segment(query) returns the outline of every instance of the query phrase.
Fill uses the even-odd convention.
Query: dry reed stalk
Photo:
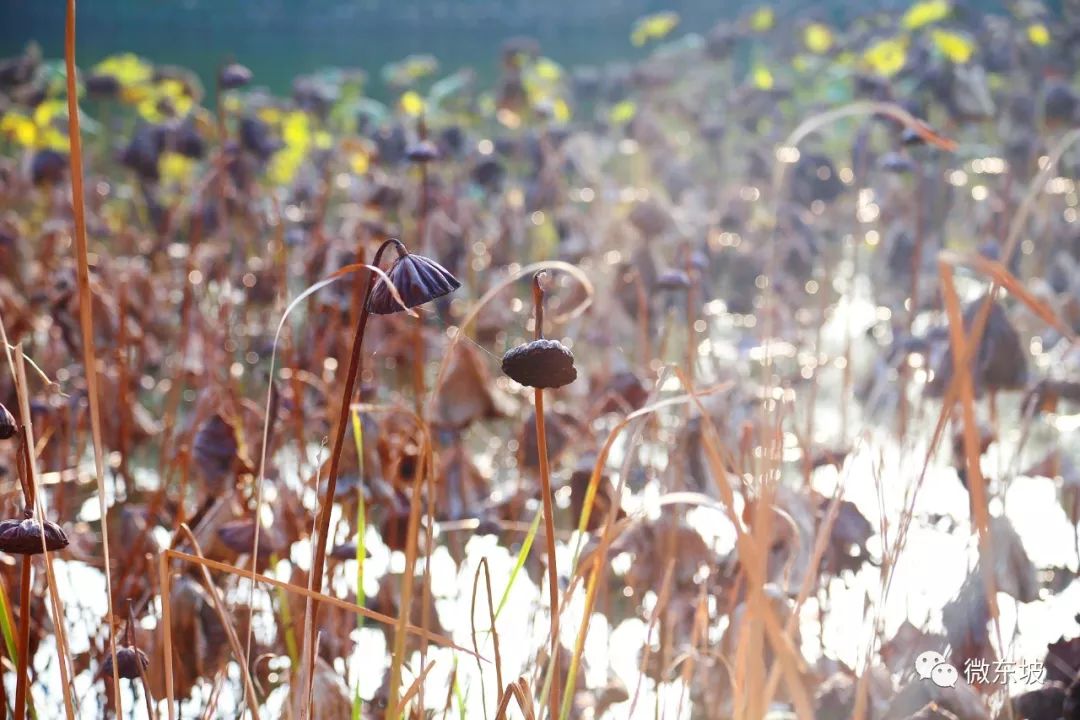
[[[479,585],[479,577],[481,569],[484,571],[486,588],[489,626],[493,641],[497,682],[497,703],[502,703],[504,691],[498,636],[493,601],[490,572],[487,558],[485,557],[480,560],[475,574],[470,609],[470,619],[471,637],[474,650],[479,658],[479,649],[476,637],[475,615],[476,603],[476,596]],[[483,669],[478,660],[477,664],[481,683],[481,697],[484,714],[487,717],[486,700],[486,692],[484,688]]]
[[[171,629],[171,578],[168,551],[159,555],[159,578],[160,594],[162,605],[162,630],[164,638],[165,685],[169,720],[176,720],[176,704],[173,667],[173,649]]]
[[[999,647],[1003,647],[1001,640],[999,611],[994,573],[995,569],[988,503],[987,484],[981,470],[981,453],[974,408],[974,381],[968,364],[961,365],[961,357],[967,355],[969,339],[965,337],[962,314],[953,279],[952,267],[943,260],[939,260],[939,272],[942,283],[944,302],[949,321],[949,328],[954,360],[954,377],[958,380],[963,418],[963,438],[972,520],[977,530],[979,539],[980,562],[990,617],[994,625]]]
[[[597,549],[592,553],[596,560],[592,563],[588,579],[583,616],[584,620],[579,627],[567,675],[567,684],[563,694],[559,717],[564,718],[568,717],[575,684],[576,674],[584,649],[584,642],[588,632],[592,610],[595,605],[598,588],[598,579],[605,565],[604,561],[615,535],[616,524],[614,520],[619,505],[612,502],[608,508],[608,515],[603,527]],[[582,508],[579,530],[587,526],[596,497],[607,458],[619,434],[634,420],[656,412],[664,408],[680,405],[692,401],[692,396],[688,394],[662,400],[646,406],[624,417],[611,429],[600,450],[594,463]],[[726,383],[703,391],[698,395],[706,395],[731,388],[731,383]],[[579,566],[575,568],[570,587],[584,568]],[[620,491],[625,478],[620,478],[620,485],[616,492],[616,496]]]
[[[418,695],[422,687],[423,681],[435,665],[435,660],[423,666],[422,670],[416,677],[403,694],[398,708],[406,708],[413,697]],[[422,701],[420,707],[422,712]]]
[[[734,492],[727,478],[725,456],[731,456],[725,450],[716,427],[700,400],[701,394],[688,387],[687,393],[698,408],[703,426],[702,442],[712,475],[723,504],[736,532],[736,544],[746,577],[747,604],[751,610],[760,613],[764,634],[773,648],[783,671],[783,678],[790,693],[797,717],[801,720],[813,717],[813,705],[805,687],[801,681],[801,667],[804,662],[798,650],[780,625],[763,590],[767,580],[761,570],[765,565],[766,554],[763,549],[762,539],[747,533],[735,513]],[[685,377],[676,369],[681,381],[685,382]]]
[[[637,704],[643,679],[647,672],[651,651],[651,638],[656,625],[662,615],[666,611],[670,598],[675,560],[674,558],[668,561],[661,584],[656,605],[652,612],[646,634],[638,678],[628,714],[632,717]],[[662,678],[658,683],[662,682]]]
[[[83,361],[88,391],[102,538],[109,622],[109,649],[113,664],[113,684],[117,715],[122,715],[115,635],[112,574],[107,517],[108,510],[104,486],[105,470],[101,422],[101,401],[98,384],[93,316],[93,298],[90,286],[82,153],[75,56],[76,18],[76,0],[66,0],[65,59],[72,204],[74,218],[80,324],[83,343]]]
[[[248,666],[248,660],[240,643],[233,623],[219,591],[205,565],[200,565],[201,573],[216,612],[226,632],[227,639],[240,667],[241,677],[245,690],[245,701],[251,711],[253,720],[259,720],[258,700]],[[195,557],[204,558],[203,553],[197,539],[186,523],[181,525],[181,530],[191,544],[195,551]]]
[[[46,518],[41,496],[35,454],[31,449],[34,445],[34,433],[29,401],[29,388],[27,382],[22,344],[18,343],[15,348],[13,368],[17,382],[19,407],[23,432],[26,471],[31,492],[31,500],[41,530],[42,550],[56,638],[65,712],[68,720],[74,720],[75,714],[72,698],[74,691],[71,682],[71,669],[73,665],[67,640],[64,606],[59,594],[50,554],[45,547],[44,525]],[[23,556],[24,563],[30,563],[30,556]],[[6,346],[6,330],[2,334]],[[20,662],[24,656],[20,653]]]
[[[517,701],[518,705],[524,716],[525,720],[536,720],[536,713],[532,698],[531,691],[526,680],[523,676],[508,686],[496,714],[496,720],[506,720],[510,702],[512,699]]]
[[[415,566],[418,549],[417,542],[420,508],[421,488],[426,475],[434,471],[430,466],[431,445],[426,426],[420,426],[423,438],[422,460],[419,464],[413,484],[407,530],[404,575],[402,580],[401,601],[395,628],[394,645],[391,660],[391,670],[387,711],[388,720],[398,717],[399,704],[397,696],[401,678],[401,668],[404,661],[406,626],[410,617],[413,589],[415,578]]]

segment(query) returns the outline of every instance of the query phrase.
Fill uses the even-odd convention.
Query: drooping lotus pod
[[[15,418],[3,404],[0,404],[0,440],[4,440],[9,439],[15,435],[18,430]]]
[[[368,303],[368,311],[374,314],[392,314],[407,308],[417,307],[450,293],[460,287],[461,283],[451,273],[436,262],[426,257],[408,252],[402,245],[398,244],[399,255],[387,274],[405,304],[404,308],[392,295],[389,287],[381,277],[372,290]]]
[[[143,673],[150,667],[149,657],[141,650],[133,647],[123,646],[116,649],[117,672],[120,678],[132,680],[140,678],[140,665]],[[113,667],[112,655],[108,654],[102,664],[101,673],[107,678],[111,676]]]
[[[253,74],[251,70],[245,66],[238,63],[230,63],[221,69],[219,76],[219,83],[221,88],[226,90],[237,89],[247,85],[253,80]]]
[[[34,519],[28,516],[19,521],[14,519],[0,522],[0,551],[11,554],[32,555],[42,553],[42,526]],[[63,529],[55,523],[46,520],[44,527],[44,548],[50,552],[61,550],[69,545],[69,540]]]
[[[435,144],[427,140],[421,140],[421,141],[408,145],[405,152],[406,157],[411,163],[422,164],[432,162],[439,159],[440,155],[438,148]]]

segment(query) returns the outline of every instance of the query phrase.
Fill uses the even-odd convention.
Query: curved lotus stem
[[[311,586],[315,592],[321,591],[332,508],[335,495],[341,457],[346,431],[350,421],[350,407],[359,371],[361,349],[369,316],[368,304],[376,279],[372,272],[368,278],[351,350],[330,459],[326,490],[320,502],[321,506],[318,518],[315,554],[311,570]],[[381,244],[376,253],[372,265],[378,268],[382,255],[392,244],[401,256],[407,252],[403,244],[395,239],[388,239]],[[306,640],[314,645],[317,628],[316,618],[319,606],[315,604],[312,610],[311,635]],[[314,671],[314,658],[310,670]]]

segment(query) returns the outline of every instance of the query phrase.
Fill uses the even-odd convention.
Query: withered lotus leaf
[[[536,388],[559,388],[573,382],[577,376],[572,352],[563,344],[555,340],[541,338],[518,346],[507,351],[502,360],[502,371],[520,385]]]
[[[406,308],[413,308],[449,294],[460,287],[461,283],[447,270],[433,260],[420,255],[405,253],[397,258],[387,274],[405,303],[405,308],[393,297],[385,281],[381,277],[372,290],[368,305],[369,312],[376,314],[394,314]]]
[[[42,553],[42,526],[32,518],[25,518],[21,520],[7,520],[0,523],[0,551],[12,554],[33,555]],[[44,527],[44,548],[51,552],[58,551],[68,546],[69,540],[64,530],[58,524],[46,520]]]
[[[252,518],[243,518],[237,520],[226,522],[217,529],[217,535],[224,545],[234,552],[241,553],[250,553],[254,544],[256,524]],[[265,556],[280,553],[286,547],[276,533],[264,527],[260,530],[259,543],[259,556]]]
[[[420,164],[434,161],[439,159],[440,155],[437,147],[431,141],[423,140],[408,146],[406,150],[406,158],[411,162]]]
[[[451,429],[464,429],[477,420],[494,418],[511,413],[513,402],[492,383],[488,370],[477,350],[467,343],[458,343],[449,361],[445,380],[440,386],[436,395],[434,420],[439,426]]]
[[[219,414],[214,414],[201,425],[195,436],[192,449],[196,465],[202,474],[206,483],[212,488],[219,488],[233,470],[237,461],[238,445],[234,428]]]

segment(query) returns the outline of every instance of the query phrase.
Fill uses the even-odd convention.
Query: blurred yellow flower
[[[307,114],[302,111],[295,110],[286,114],[283,119],[281,132],[283,142],[290,148],[306,149],[311,140],[310,122]]]
[[[637,110],[636,104],[631,100],[623,100],[611,107],[609,114],[609,121],[614,125],[624,125],[635,117]]]
[[[941,20],[947,17],[951,10],[950,4],[945,0],[926,0],[922,2],[918,2],[910,7],[901,20],[901,24],[904,29],[913,30]]]
[[[561,66],[549,58],[543,57],[537,59],[533,67],[534,73],[542,80],[550,82],[558,82],[563,76],[563,71]]]
[[[555,99],[552,104],[553,114],[554,119],[560,123],[567,123],[571,118],[571,111],[569,105],[562,97]]]
[[[31,147],[35,145],[38,134],[37,126],[32,119],[18,112],[11,112],[0,118],[0,133],[22,146]]]
[[[935,29],[932,33],[932,40],[939,51],[954,63],[961,64],[968,62],[974,53],[975,47],[973,41],[963,34],[944,30]]]
[[[117,80],[124,87],[145,83],[151,80],[153,73],[152,65],[146,61],[132,53],[125,53],[107,57],[91,69],[95,74],[111,76]]]
[[[410,90],[403,94],[399,101],[400,109],[407,115],[411,117],[419,117],[425,111],[425,103],[423,99],[417,92]]]
[[[277,108],[273,107],[265,107],[258,110],[256,114],[262,121],[270,125],[276,125],[281,121],[282,115],[281,111]]]
[[[358,175],[363,175],[368,171],[370,162],[367,153],[360,151],[349,154],[349,164],[352,172]]]
[[[651,40],[661,39],[670,33],[679,23],[680,17],[677,13],[670,11],[665,11],[644,16],[638,19],[634,24],[630,37],[632,44],[639,47],[644,45]]]
[[[34,110],[33,117],[34,123],[39,127],[43,127],[52,123],[55,118],[63,117],[67,118],[67,105],[66,100],[55,99],[43,100]]]
[[[68,135],[57,128],[53,123],[54,117],[54,109],[34,113],[33,117],[17,112],[9,113],[0,118],[0,134],[24,148],[50,149],[66,153],[70,147]],[[62,109],[66,115],[66,104]],[[42,103],[39,108],[47,103]],[[38,122],[39,119],[45,122]]]
[[[179,183],[188,180],[195,170],[196,162],[192,159],[178,153],[170,151],[164,151],[159,160],[159,171],[161,176],[164,180]]]
[[[756,32],[765,32],[771,29],[775,23],[775,14],[773,9],[769,6],[761,6],[751,15],[749,23],[752,30]]]
[[[273,184],[285,185],[292,182],[305,157],[305,153],[303,149],[293,146],[287,146],[273,155],[267,169],[267,176]]]
[[[804,29],[804,41],[807,49],[817,54],[823,54],[828,52],[831,48],[833,44],[833,37],[831,29],[827,26],[821,23],[812,23]]]
[[[1051,39],[1050,34],[1046,26],[1041,23],[1036,23],[1028,26],[1027,31],[1027,36],[1030,42],[1035,45],[1040,47],[1048,45]]]
[[[906,53],[908,41],[906,35],[895,38],[887,38],[878,41],[865,50],[863,57],[864,61],[876,72],[885,77],[891,77],[901,70],[906,63]]]
[[[752,82],[755,87],[761,90],[771,90],[774,85],[774,79],[772,73],[766,66],[758,64],[753,69],[751,75]]]

